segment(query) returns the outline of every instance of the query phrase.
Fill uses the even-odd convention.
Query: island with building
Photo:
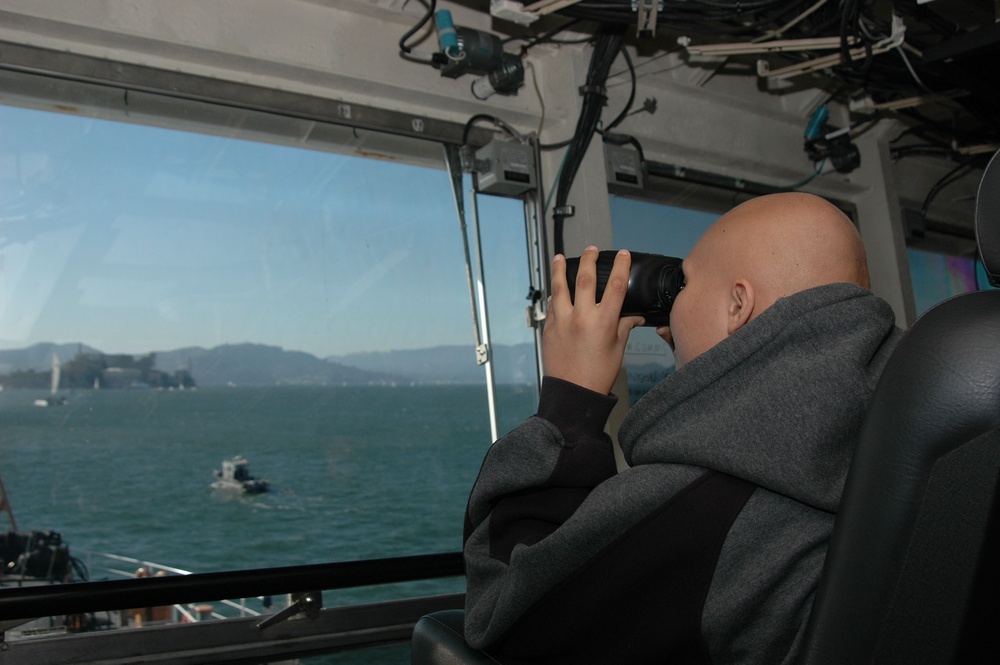
[[[58,371],[60,375],[59,387],[63,389],[110,389],[147,388],[182,389],[195,387],[195,382],[189,370],[181,368],[170,373],[156,368],[156,353],[135,356],[124,354],[108,354],[84,350],[80,348],[71,360],[60,363],[57,370],[55,360],[52,369],[40,370],[32,368],[14,370],[0,377],[0,385],[11,388],[43,389],[49,387],[54,372]]]

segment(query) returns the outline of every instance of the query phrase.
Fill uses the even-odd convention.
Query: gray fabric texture
[[[664,380],[631,408],[618,437],[631,467],[598,485],[573,515],[551,535],[532,546],[516,546],[508,566],[489,557],[489,510],[495,498],[539,486],[552,474],[564,442],[558,427],[536,416],[493,445],[470,497],[469,514],[474,528],[465,546],[468,578],[466,628],[469,643],[480,648],[498,639],[527,609],[566,576],[704,472],[713,468],[759,486],[733,525],[723,547],[702,616],[702,632],[716,663],[788,662],[793,659],[805,625],[852,452],[872,390],[899,335],[890,307],[868,291],[849,284],[818,287],[781,300],[744,327]]]

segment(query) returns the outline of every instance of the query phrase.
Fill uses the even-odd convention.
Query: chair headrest
[[[1000,151],[991,158],[985,171],[978,190],[975,217],[975,229],[980,256],[985,268],[991,286],[1000,286]]]

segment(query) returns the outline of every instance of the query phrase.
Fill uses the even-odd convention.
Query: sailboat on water
[[[64,405],[68,402],[65,397],[57,394],[61,376],[61,364],[55,351],[53,349],[52,356],[50,394],[45,397],[36,399],[33,405],[43,407]]]

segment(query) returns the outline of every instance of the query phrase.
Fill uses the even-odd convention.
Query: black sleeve
[[[550,445],[550,467],[544,479],[535,474],[519,474],[515,465],[525,462],[524,455],[493,475],[508,477],[517,484],[501,487],[490,499],[490,556],[507,562],[511,550],[518,544],[534,544],[553,531],[571,515],[594,487],[615,473],[616,467],[610,439],[602,429],[617,400],[614,396],[603,395],[559,379],[544,377],[537,417],[556,427],[559,441],[537,442],[541,446]],[[507,440],[524,438],[516,429],[510,436],[494,445],[512,447],[525,442]],[[477,525],[470,505],[465,524],[465,541]],[[517,483],[533,475],[540,480],[533,483]],[[492,460],[488,457],[483,470],[487,473]]]
[[[605,396],[564,381],[547,377],[544,381],[537,416],[554,424],[562,436],[563,442],[550,476],[540,485],[511,492],[498,498],[493,508],[490,526],[491,556],[509,562],[510,551],[518,544],[532,545],[548,535],[568,519],[596,485],[613,475],[616,470],[610,438],[603,432],[604,425],[616,401],[614,397]]]

